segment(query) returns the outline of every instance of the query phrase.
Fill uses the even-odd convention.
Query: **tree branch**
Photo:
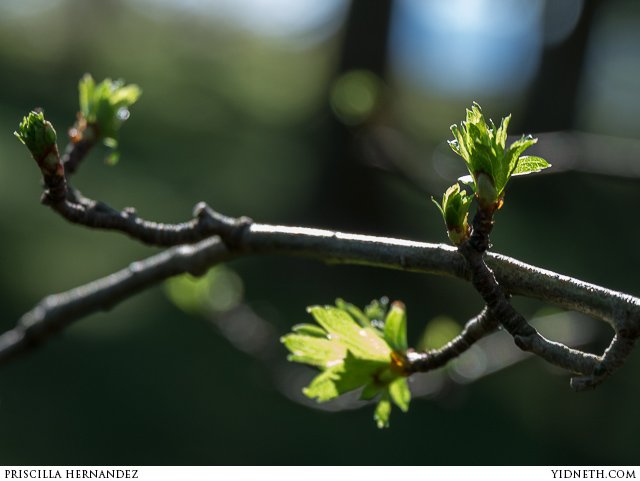
[[[445,365],[451,360],[459,356],[466,351],[479,340],[497,330],[499,323],[492,314],[486,305],[479,314],[467,322],[460,334],[440,348],[422,352],[407,352],[407,359],[409,364],[408,369],[408,373],[427,372],[436,369]]]
[[[278,255],[307,257],[330,263],[356,264],[449,276],[470,281],[471,274],[462,255],[451,246],[298,227],[291,227],[252,223],[248,219],[238,220],[218,214],[201,203],[198,211],[205,211],[215,235],[194,244],[174,247],[104,278],[72,290],[45,298],[33,309],[22,317],[15,328],[0,336],[0,364],[42,342],[71,323],[93,312],[107,309],[138,292],[175,275],[188,272],[198,276],[215,264],[241,256],[258,255]],[[505,256],[487,253],[487,264],[494,270],[497,281],[508,292],[538,299],[606,321],[616,329],[616,337],[625,340],[614,344],[605,353],[600,364],[603,368],[594,370],[594,376],[604,375],[619,366],[640,332],[640,299],[525,264]],[[464,339],[467,343],[481,332],[475,324],[486,324],[487,320],[482,314],[465,329]],[[575,381],[576,387],[589,386],[591,381],[580,378]],[[435,366],[439,361],[423,361],[425,366]],[[456,349],[464,346],[461,340]]]
[[[330,263],[349,263],[452,276],[471,281],[486,303],[485,309],[467,323],[461,334],[442,348],[422,353],[408,352],[406,369],[409,373],[429,371],[445,364],[502,324],[512,335],[518,347],[582,376],[572,379],[572,386],[579,390],[595,386],[624,363],[640,334],[640,299],[524,264],[504,256],[485,253],[490,246],[489,235],[493,225],[493,214],[498,205],[480,207],[477,212],[471,237],[457,249],[448,246],[306,228],[255,224],[250,218],[229,218],[200,203],[194,208],[192,220],[177,224],[166,224],[140,219],[131,207],[120,212],[105,204],[86,197],[69,185],[68,179],[95,143],[81,140],[67,146],[53,177],[41,166],[45,187],[42,201],[71,222],[93,228],[119,231],[147,244],[174,247],[102,279],[63,293],[47,297],[21,318],[15,328],[0,336],[0,364],[38,344],[76,320],[90,313],[105,309],[154,284],[181,273],[201,274],[217,263],[239,256],[255,254],[272,254],[309,257]],[[514,294],[536,298],[604,320],[613,327],[615,334],[608,349],[599,357],[543,338],[512,306],[507,298]]]
[[[624,363],[639,334],[636,321],[633,327],[625,326],[626,320],[617,318],[614,326],[615,334],[607,351],[601,356],[570,348],[566,345],[548,340],[538,333],[510,303],[507,295],[484,260],[484,254],[490,246],[489,235],[493,226],[493,215],[499,204],[485,206],[480,204],[473,221],[473,230],[470,238],[459,246],[458,250],[465,258],[471,272],[471,282],[486,303],[489,313],[512,335],[517,346],[524,351],[532,352],[550,363],[583,376],[572,380],[571,386],[577,389],[593,388]]]
[[[48,296],[43,299],[31,310],[22,316],[15,327],[0,336],[0,366],[33,347],[40,345],[50,337],[75,321],[95,312],[108,310],[118,303],[167,278],[186,272],[196,275],[201,275],[211,266],[231,257],[230,252],[218,237],[212,237],[197,244],[175,247],[141,261],[132,263],[126,268],[103,278],[65,292]]]

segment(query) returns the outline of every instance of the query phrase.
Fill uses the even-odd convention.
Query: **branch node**
[[[194,207],[192,213],[193,216],[199,219],[206,218],[204,217],[210,216],[210,211],[212,210],[208,205],[206,202],[198,202]]]
[[[137,217],[137,210],[133,207],[125,207],[122,212],[125,217],[131,219],[136,219]]]

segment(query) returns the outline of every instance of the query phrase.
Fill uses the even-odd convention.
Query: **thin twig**
[[[571,384],[574,389],[593,388],[624,363],[640,333],[636,322],[630,324],[625,317],[618,316],[613,326],[616,333],[613,338],[609,347],[603,355],[599,356],[569,347],[561,343],[548,340],[538,333],[510,303],[507,295],[484,260],[484,255],[490,244],[489,237],[493,224],[493,208],[480,206],[474,218],[472,235],[469,240],[460,245],[459,251],[465,258],[471,272],[471,282],[486,303],[489,311],[508,332],[512,335],[517,346],[524,351],[532,352],[550,363],[582,376],[573,379]]]
[[[426,372],[436,369],[443,366],[466,351],[479,340],[488,335],[496,331],[499,325],[497,319],[491,315],[490,310],[486,307],[476,316],[468,321],[461,332],[456,337],[440,348],[422,352],[408,352],[407,357],[409,364],[408,368],[409,373]]]

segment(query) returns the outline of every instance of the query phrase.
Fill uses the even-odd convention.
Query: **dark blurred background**
[[[155,252],[120,235],[73,227],[37,203],[41,192],[38,170],[12,133],[27,110],[42,106],[62,139],[77,110],[77,82],[84,72],[139,84],[145,92],[121,133],[122,158],[116,167],[104,166],[105,151],[94,151],[73,181],[84,193],[120,208],[133,205],[143,217],[170,222],[188,219],[193,205],[200,200],[229,215],[248,215],[261,222],[306,225],[444,243],[445,231],[429,196],[438,196],[465,169],[448,149],[449,128],[475,99],[494,120],[512,112],[511,134],[534,133],[541,138],[535,151],[555,165],[551,173],[513,180],[492,239],[499,253],[638,296],[637,206],[640,199],[640,85],[640,5],[634,1],[412,0],[3,0],[0,4],[0,200],[2,330],[8,329],[40,298],[96,279]],[[298,390],[314,373],[287,363],[278,337],[306,318],[305,306],[343,297],[359,305],[383,294],[408,304],[410,337],[415,346],[432,326],[426,344],[435,342],[482,308],[478,296],[464,282],[436,277],[281,258],[250,258],[216,269],[204,281],[181,280],[144,292],[110,311],[82,320],[43,347],[0,371],[0,464],[638,464],[640,357],[636,353],[621,371],[594,392],[573,394],[567,376],[536,360],[509,359],[510,342],[474,351],[465,368],[456,365],[414,384],[416,397],[408,414],[393,413],[390,430],[376,430],[370,405],[358,410],[349,400],[319,410],[302,399]],[[611,330],[587,319],[557,313],[549,329],[597,351],[607,344]],[[515,300],[529,318],[553,312],[538,302]]]

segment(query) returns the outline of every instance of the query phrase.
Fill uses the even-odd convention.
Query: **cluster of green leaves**
[[[283,337],[282,341],[290,352],[288,360],[314,366],[322,371],[303,391],[305,395],[320,402],[331,400],[347,392],[362,388],[361,398],[365,400],[377,399],[374,418],[379,428],[388,427],[392,401],[404,412],[408,410],[411,397],[403,364],[407,349],[406,324],[406,312],[403,304],[395,301],[388,310],[385,302],[374,301],[363,310],[338,298],[335,306],[312,306],[307,309],[318,324],[302,324],[294,326],[291,333]]]
[[[511,177],[540,171],[552,166],[542,157],[521,155],[538,141],[536,137],[523,136],[506,147],[507,131],[511,115],[502,119],[498,128],[492,120],[486,121],[480,106],[475,101],[471,109],[466,109],[466,120],[462,121],[459,126],[455,124],[450,128],[455,138],[448,143],[453,151],[463,158],[470,175],[461,177],[458,181],[471,187],[480,207],[492,212],[501,207],[506,186]],[[441,204],[434,200],[444,219],[450,240],[456,245],[460,245],[469,236],[468,214],[472,199],[457,183],[446,190]]]
[[[137,101],[143,91],[135,84],[125,85],[124,81],[120,80],[115,81],[108,78],[97,84],[90,74],[85,74],[79,82],[80,128],[82,135],[95,135],[97,140],[101,140],[106,146],[114,149],[117,148],[117,134],[122,124],[129,116],[129,107]]]
[[[456,123],[450,127],[455,139],[448,142],[454,152],[463,158],[471,176],[461,178],[460,180],[471,185],[481,205],[489,206],[497,203],[502,199],[506,185],[511,177],[540,171],[551,166],[546,160],[535,156],[522,156],[523,152],[536,143],[537,139],[530,136],[523,136],[506,148],[507,130],[511,117],[510,115],[502,119],[498,128],[491,119],[487,125],[480,106],[475,102],[471,109],[467,109],[466,121],[462,121],[459,127]]]
[[[52,171],[58,166],[59,158],[56,141],[57,136],[56,132],[51,123],[45,120],[43,112],[31,111],[28,115],[24,117],[14,134],[29,150],[34,158],[43,170]]]

